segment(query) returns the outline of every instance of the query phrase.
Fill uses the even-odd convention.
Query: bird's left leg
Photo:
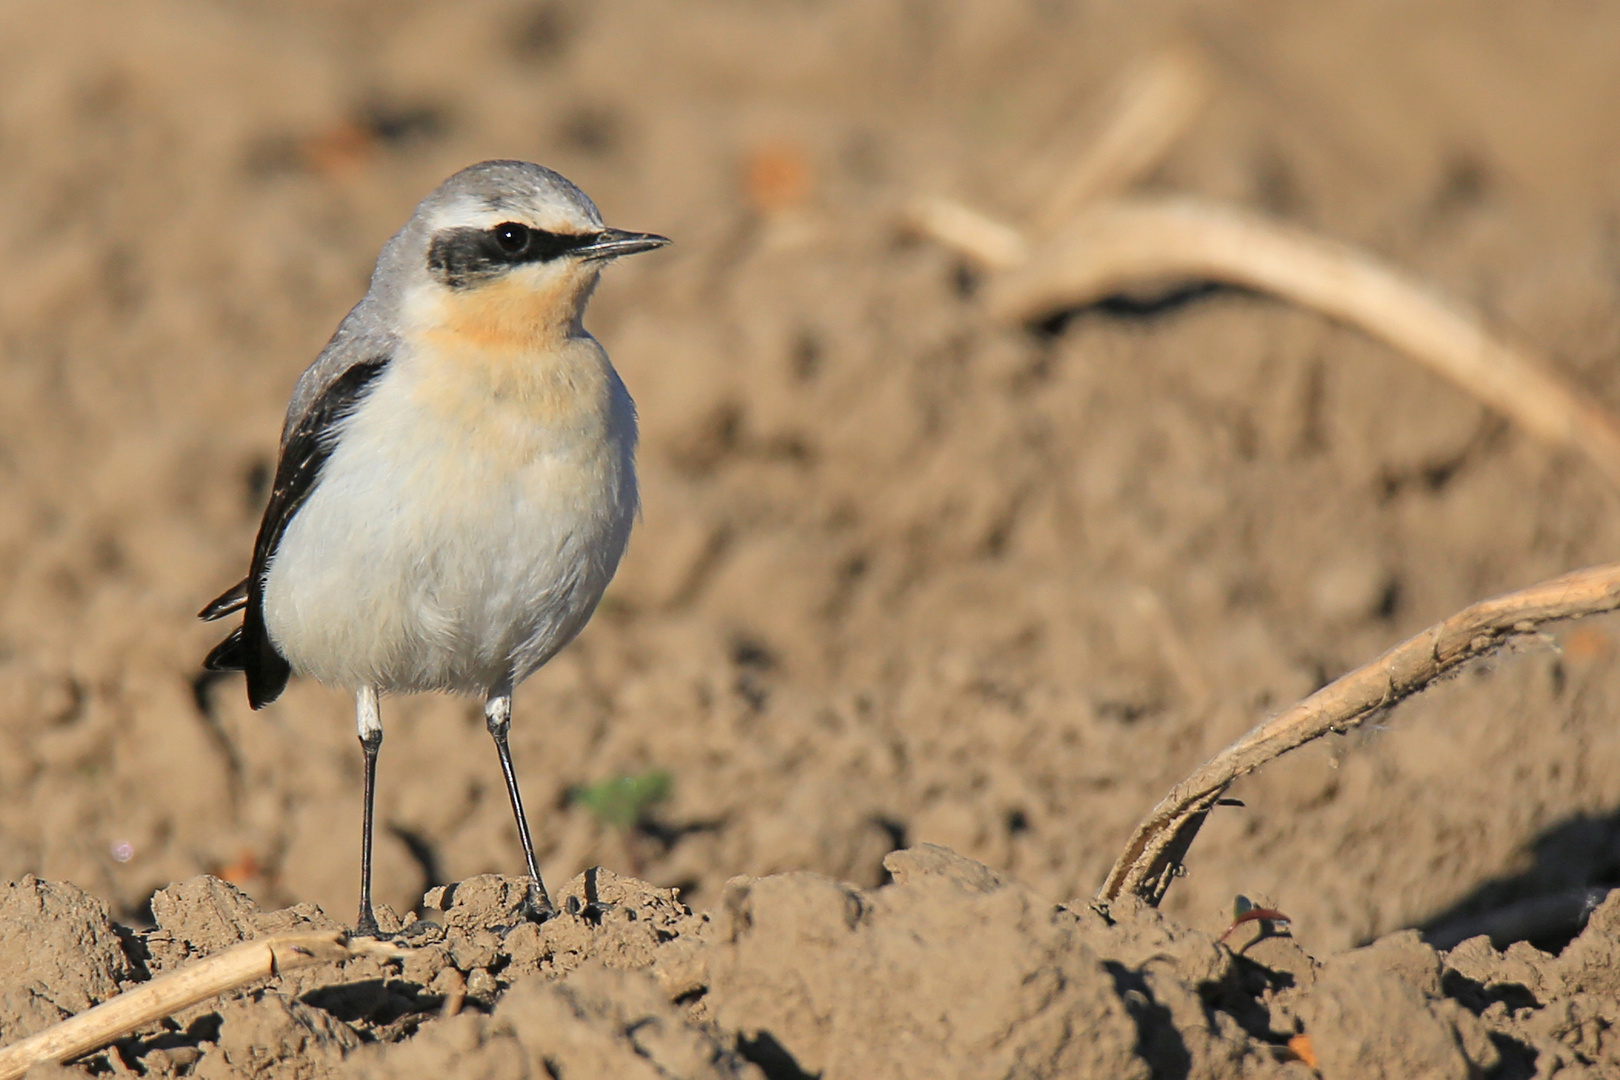
[[[554,908],[541,878],[518,784],[511,758],[508,741],[511,711],[512,684],[507,678],[491,690],[485,702],[486,725],[495,743],[524,853],[527,871],[532,883],[531,904],[535,918],[544,919],[554,914]]]
[[[363,686],[356,692],[357,731],[364,755],[363,792],[363,833],[361,863],[360,904],[355,936],[380,937],[372,903],[372,857],[376,763],[383,737],[378,690],[371,686]]]

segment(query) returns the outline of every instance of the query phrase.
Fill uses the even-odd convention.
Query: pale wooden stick
[[[1207,63],[1190,47],[1176,47],[1132,68],[1117,91],[1112,113],[1083,156],[1054,187],[1033,223],[1042,232],[1058,227],[1087,206],[1104,197],[1120,194],[1156,169],[1194,122],[1211,94]]]
[[[1116,92],[1114,111],[1078,162],[1065,168],[1035,221],[1044,230],[1060,223],[1101,197],[1117,194],[1153,170],[1188,129],[1209,96],[1209,80],[1206,61],[1189,47],[1176,47],[1130,70]],[[908,203],[902,214],[908,226],[985,268],[1002,271],[1023,263],[1029,256],[1029,245],[1020,229],[945,197],[921,196]]]
[[[1352,729],[1477,657],[1491,653],[1515,637],[1530,634],[1541,624],[1609,612],[1620,608],[1620,562],[1585,569],[1476,604],[1392,648],[1375,661],[1340,678],[1280,714],[1258,725],[1173,788],[1138,826],[1095,898],[1103,905],[1132,892],[1156,906],[1173,879],[1204,818],[1230,784],[1286,752],[1326,734]]]
[[[242,943],[153,979],[0,1051],[0,1080],[17,1080],[33,1065],[42,1062],[64,1063],[107,1045],[130,1032],[203,1000],[253,982],[315,963],[342,961],[361,954],[399,957],[404,951],[380,942],[349,939],[343,931],[286,932]]]
[[[1086,305],[1136,286],[1192,280],[1215,280],[1271,293],[1357,327],[1419,361],[1545,441],[1583,451],[1612,481],[1620,485],[1620,424],[1605,409],[1558,378],[1531,349],[1495,338],[1474,318],[1417,283],[1354,248],[1245,211],[1192,199],[1120,200],[1094,206],[1054,234],[1024,263],[992,279],[984,296],[994,316],[1025,323],[1055,311]]]
[[[1000,270],[1018,265],[1027,259],[1028,249],[1022,234],[1014,227],[993,219],[960,203],[939,196],[923,196],[914,199],[905,207],[904,216],[907,224],[918,233],[937,241],[968,259],[988,269]]]
[[[1159,594],[1149,586],[1139,585],[1130,592],[1130,603],[1151,626],[1163,659],[1194,713],[1202,713],[1214,699],[1214,694],[1202,666],[1190,648]]]

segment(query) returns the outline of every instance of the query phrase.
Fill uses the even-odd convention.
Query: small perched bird
[[[243,611],[243,622],[205,658],[209,670],[242,670],[254,710],[276,700],[293,672],[354,693],[365,766],[359,933],[376,936],[371,873],[375,768],[382,735],[380,694],[441,691],[482,696],[523,848],[537,917],[552,908],[540,876],[508,744],[512,690],[575,637],[589,619],[620,562],[637,510],[635,406],[602,347],[582,326],[583,312],[607,261],[668,244],[666,237],[605,227],[592,200],[565,178],[537,164],[489,160],[456,173],[427,197],[381,251],[367,291],[295,386],[282,432],[279,463],[246,578],[199,612],[206,621]]]

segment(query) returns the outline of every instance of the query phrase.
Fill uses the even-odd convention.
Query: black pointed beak
[[[605,228],[588,243],[575,249],[575,254],[583,258],[597,260],[607,260],[663,247],[672,241],[660,235]]]

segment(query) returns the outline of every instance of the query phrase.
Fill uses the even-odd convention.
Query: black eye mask
[[[443,230],[434,236],[428,249],[427,266],[435,277],[451,289],[461,288],[491,279],[517,265],[549,261],[596,244],[603,238],[601,233],[566,234],[550,232],[507,221],[486,230],[464,227]]]

